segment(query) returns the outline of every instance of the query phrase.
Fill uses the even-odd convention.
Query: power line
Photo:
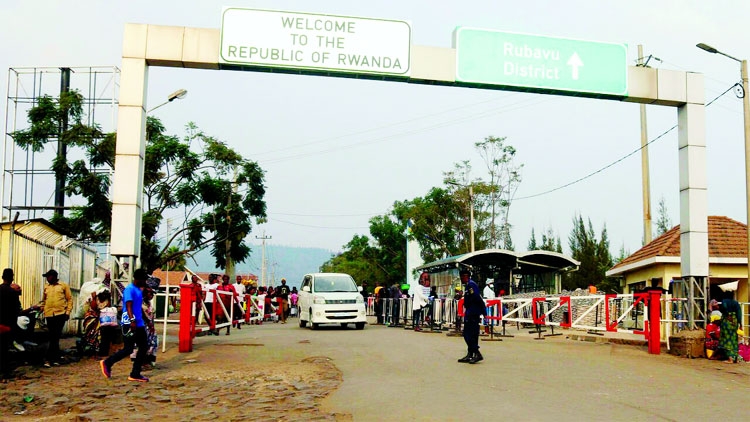
[[[451,108],[436,113],[428,114],[397,122],[383,125],[372,128],[327,138],[300,144],[257,153],[255,155],[263,155],[290,150],[323,143],[344,138],[375,132],[380,130],[399,126],[421,120],[442,115],[448,113],[480,105],[497,101],[497,98],[492,99],[466,105]],[[504,101],[504,99],[519,95],[519,93],[512,93],[502,98]]]
[[[377,213],[355,214],[305,214],[285,213],[281,213],[275,212],[273,213],[269,213],[269,215],[296,216],[294,217],[371,217],[381,215]]]
[[[592,177],[612,167],[630,157],[668,134],[678,126],[676,124],[644,145],[608,164],[592,172],[573,181],[546,191],[513,199],[520,200],[529,199],[541,196],[569,187]],[[381,215],[377,213],[357,214],[334,214],[328,215],[316,214],[274,213],[270,215],[279,215],[301,217],[368,217]],[[369,227],[342,227],[311,225],[282,220],[268,217],[268,220],[303,227],[323,229],[332,229],[355,230],[369,229]],[[730,91],[737,87],[739,83],[736,83],[714,98],[703,107],[707,107],[711,105]],[[366,142],[375,142],[388,139],[391,137],[385,137],[370,141],[364,141],[341,148],[339,149],[345,149],[354,147],[362,144]],[[427,128],[401,134],[394,137],[431,129],[432,127]],[[318,154],[332,151],[336,149],[333,149],[307,154],[309,155]],[[451,124],[457,120],[441,124],[442,125]],[[282,158],[270,161],[280,161],[285,159]],[[491,111],[483,114],[494,114]],[[298,156],[286,157],[290,159]],[[475,115],[471,118],[477,118]]]
[[[369,230],[369,227],[342,227],[324,226],[310,225],[298,223],[282,220],[277,219],[269,218],[269,221],[273,221],[292,225],[311,228],[330,229],[358,230],[366,229]]]
[[[597,170],[590,173],[573,181],[549,190],[539,193],[518,198],[514,198],[514,200],[523,200],[537,197],[560,190],[578,183],[591,177],[619,163],[640,151],[647,146],[660,139],[679,126],[675,125],[670,128],[647,143],[636,149],[630,153]],[[717,100],[724,95],[735,88],[739,84],[734,84],[729,88],[706,104],[704,107],[708,107]]]
[[[390,135],[386,135],[378,138],[356,142],[348,145],[329,148],[327,149],[275,158],[260,161],[264,164],[273,164],[285,161],[303,158],[313,157],[312,156],[335,152],[399,138],[405,136],[417,134],[472,120],[475,120],[492,116],[498,114],[504,113],[539,104],[548,100],[544,99],[531,98],[512,104],[517,105],[525,102],[529,103],[510,109],[496,110],[492,110],[481,113],[465,116],[452,120],[442,122],[434,125]]]

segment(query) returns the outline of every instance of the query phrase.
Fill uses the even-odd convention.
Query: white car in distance
[[[320,324],[339,324],[344,327],[353,322],[358,330],[363,329],[366,323],[366,314],[364,300],[360,292],[362,288],[357,286],[354,280],[350,275],[342,273],[312,273],[304,276],[301,286],[298,299],[299,313],[299,326],[303,328],[310,324],[312,329],[317,329]]]

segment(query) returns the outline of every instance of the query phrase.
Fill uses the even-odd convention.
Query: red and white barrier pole
[[[661,295],[661,291],[657,290],[652,290],[648,292],[649,298],[649,303],[648,316],[649,320],[648,349],[649,354],[660,354],[661,340],[660,342],[661,326],[660,320],[661,312],[660,299]]]
[[[179,344],[178,348],[180,353],[191,352],[192,348],[193,333],[194,309],[195,298],[194,296],[192,284],[180,284],[180,297],[181,301],[180,316],[179,339]]]

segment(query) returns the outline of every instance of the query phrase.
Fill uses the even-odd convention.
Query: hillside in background
[[[267,285],[274,281],[274,285],[280,284],[280,278],[286,278],[288,286],[299,286],[303,276],[307,273],[317,272],[322,264],[331,258],[334,252],[319,248],[308,248],[274,245],[266,245],[266,259],[267,263],[266,274]],[[252,273],[257,275],[260,280],[261,273],[262,245],[251,245],[252,251],[250,257],[243,263],[237,265],[236,272],[241,274]],[[195,255],[195,261],[188,259],[187,266],[192,270],[198,272],[222,272],[215,265],[215,260],[207,249]]]

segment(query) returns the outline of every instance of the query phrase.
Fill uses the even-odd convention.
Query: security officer
[[[468,351],[466,356],[457,361],[461,363],[467,363],[474,364],[484,359],[478,347],[480,317],[486,315],[486,311],[485,304],[480,294],[478,285],[470,278],[470,272],[466,270],[461,270],[460,275],[461,281],[464,286],[464,319],[463,336],[467,345]]]

